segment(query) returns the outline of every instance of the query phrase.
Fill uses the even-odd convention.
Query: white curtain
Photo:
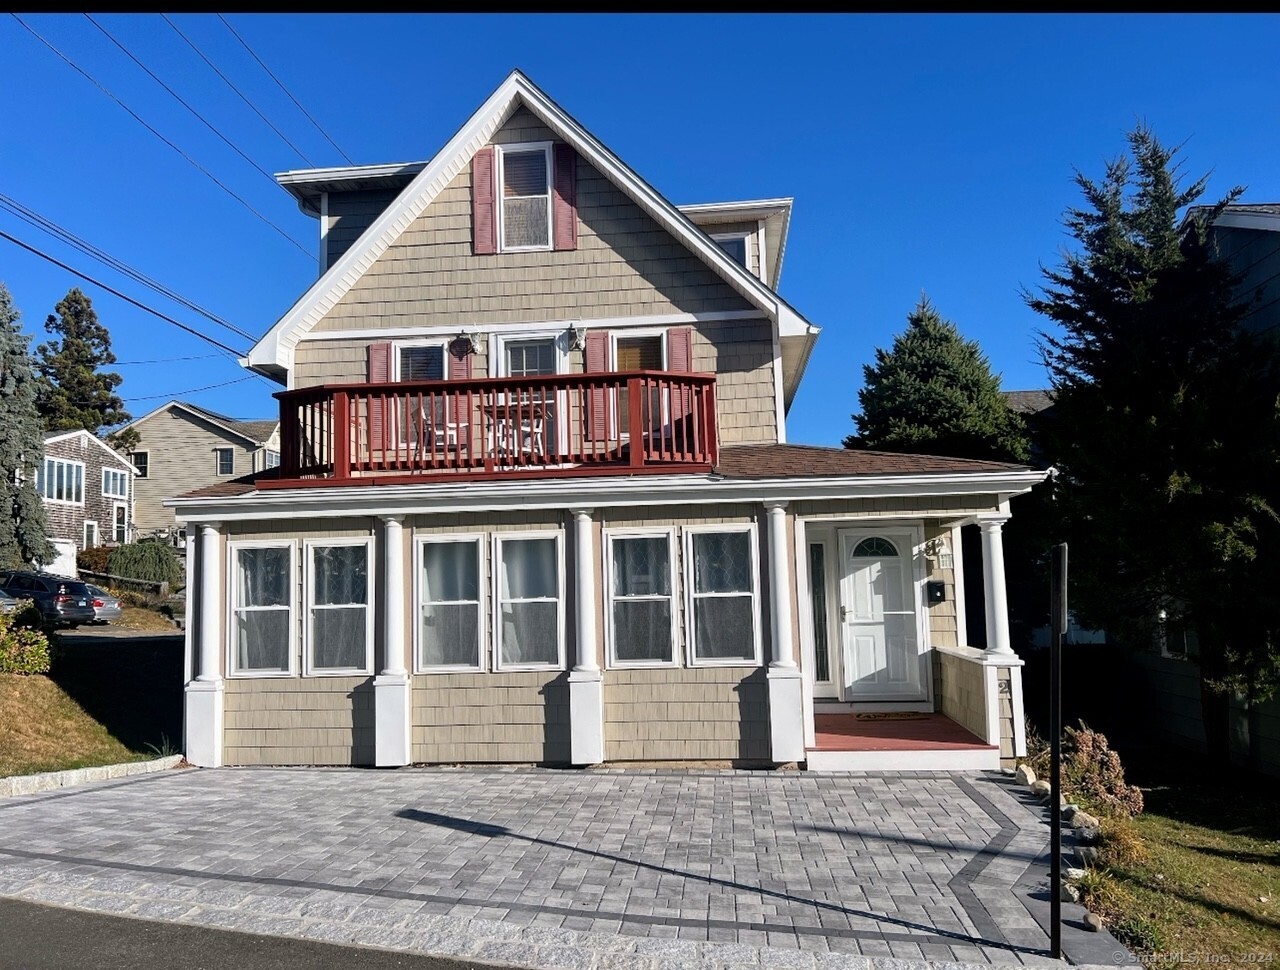
[[[425,666],[461,666],[474,667],[479,664],[480,595],[478,544],[473,541],[428,543],[423,546],[422,569],[423,604],[422,609],[421,663]]]
[[[556,561],[556,540],[549,538],[523,540],[507,540],[502,543],[499,575],[502,659],[505,664],[556,664],[559,658],[558,565]]]

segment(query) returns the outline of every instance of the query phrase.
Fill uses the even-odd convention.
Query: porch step
[[[807,767],[813,771],[876,771],[893,770],[954,771],[999,769],[999,747],[989,745],[948,717],[937,713],[900,713],[895,714],[819,714],[815,716],[815,746],[807,751]]]
[[[918,750],[863,750],[857,751],[807,750],[807,770],[814,772],[930,771],[964,771],[997,770],[1001,767],[999,749],[990,745],[972,748],[945,748]]]

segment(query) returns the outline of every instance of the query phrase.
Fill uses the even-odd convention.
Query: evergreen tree
[[[45,330],[60,339],[40,344],[36,352],[36,368],[38,373],[37,406],[47,431],[86,429],[96,435],[102,428],[118,425],[131,419],[115,390],[124,380],[119,374],[99,371],[100,367],[114,363],[116,359],[110,348],[110,333],[99,321],[90,300],[79,288],[72,288],[55,308],[56,315],[50,315],[45,322]]]
[[[1237,280],[1212,251],[1206,227],[1242,190],[1235,189],[1216,205],[1188,210],[1206,191],[1203,177],[1184,188],[1175,155],[1142,124],[1128,135],[1130,153],[1108,164],[1101,182],[1076,174],[1086,207],[1067,211],[1066,225],[1080,246],[1056,270],[1044,270],[1043,296],[1024,293],[1027,304],[1060,326],[1059,333],[1041,333],[1041,350],[1053,385],[1054,408],[1045,426],[1045,448],[1060,473],[1055,485],[1059,538],[1070,542],[1073,608],[1087,620],[1130,639],[1150,637],[1158,614],[1185,624],[1199,635],[1202,706],[1209,750],[1219,764],[1228,764],[1228,693],[1237,689],[1255,701],[1269,696],[1276,687],[1277,564],[1262,551],[1280,545],[1276,493],[1280,479],[1280,428],[1276,395],[1280,382],[1274,345],[1246,333],[1240,323],[1247,306],[1236,301]]]
[[[43,456],[43,436],[35,399],[35,379],[28,354],[29,338],[20,331],[20,315],[6,286],[0,282],[0,411],[5,417],[0,423],[0,497],[0,566],[16,566],[29,563],[51,561],[56,552],[47,539],[47,527],[44,506],[34,487],[35,470]]]
[[[925,296],[909,315],[907,330],[895,337],[891,350],[876,349],[874,365],[864,365],[864,386],[857,396],[863,413],[852,415],[859,433],[845,438],[844,447],[923,453],[977,459],[1025,461],[1028,451],[1022,419],[1010,409],[1000,392],[999,383],[976,342],[963,339],[955,324],[942,318]]]

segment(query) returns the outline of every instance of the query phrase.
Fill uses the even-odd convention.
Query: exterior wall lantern
[[[570,323],[567,333],[568,346],[570,350],[581,351],[585,351],[586,330],[579,326],[579,321],[574,321]]]
[[[469,332],[461,330],[455,339],[455,343],[461,343],[469,353],[474,354],[480,352],[482,338],[480,333],[476,330]]]

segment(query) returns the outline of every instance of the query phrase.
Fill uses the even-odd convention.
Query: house
[[[275,467],[279,462],[279,419],[238,420],[187,402],[171,401],[124,426],[138,432],[139,442],[130,454],[138,473],[136,484],[135,523],[141,536],[177,535],[173,510],[164,507],[164,500],[202,486],[211,485]]]
[[[134,486],[135,470],[128,460],[87,430],[48,432],[44,439],[44,458],[36,470],[35,486],[45,505],[51,540],[57,545],[82,550],[95,546],[124,544],[134,538]]]
[[[1280,272],[1280,203],[1238,203],[1225,206],[1208,228],[1209,239],[1218,254],[1240,278],[1236,293],[1238,299],[1253,302],[1242,321],[1242,326],[1255,333],[1280,334],[1280,288],[1274,283]],[[1187,216],[1205,212],[1208,207],[1192,207]]]
[[[190,544],[185,753],[196,765],[529,762],[570,765],[692,759],[837,768],[990,768],[1024,750],[1020,661],[1009,645],[1001,538],[1011,499],[1041,481],[1045,473],[1010,464],[814,447],[787,443],[785,419],[819,331],[776,292],[790,219],[790,199],[675,207],[523,75],[513,72],[429,162],[287,172],[277,179],[319,223],[322,274],[248,353],[246,366],[281,383],[280,467],[195,490],[166,503],[198,541]],[[990,650],[967,646],[964,583],[983,583]],[[965,576],[953,551],[961,524],[980,524],[986,575]]]

